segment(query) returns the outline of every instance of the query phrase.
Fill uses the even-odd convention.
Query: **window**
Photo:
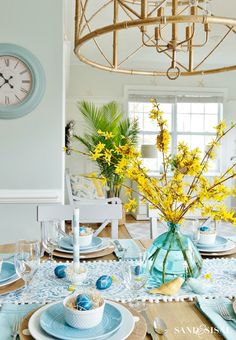
[[[196,97],[190,96],[173,96],[159,97],[157,98],[160,103],[160,107],[165,113],[168,123],[168,127],[171,134],[171,148],[170,152],[176,153],[177,145],[180,141],[184,141],[192,148],[199,147],[203,154],[207,145],[215,135],[215,131],[214,126],[216,126],[220,120],[223,106],[223,101],[222,97],[204,97],[200,96]],[[140,131],[139,136],[139,148],[143,144],[150,144],[154,145],[156,142],[156,136],[158,132],[158,129],[154,121],[148,118],[152,107],[149,99],[156,96],[143,96],[134,94],[129,96],[128,107],[130,118],[138,118]],[[157,159],[147,158],[143,160],[145,166],[153,173],[157,173],[161,170],[162,164],[162,156],[159,152]],[[220,158],[218,154],[218,158],[211,162],[209,172],[218,172],[220,169]]]

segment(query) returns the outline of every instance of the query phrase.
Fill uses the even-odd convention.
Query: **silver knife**
[[[123,252],[124,250],[124,249],[118,240],[115,240],[113,241],[116,246],[118,250],[118,251]]]
[[[155,332],[153,328],[153,326],[148,316],[146,311],[141,311],[141,313],[145,320],[147,325],[147,334],[150,335],[153,340],[158,340],[157,334]]]

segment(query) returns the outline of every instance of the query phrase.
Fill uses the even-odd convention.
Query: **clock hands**
[[[0,89],[3,85],[8,84],[11,89],[15,87],[13,85],[9,83],[9,79],[10,80],[14,77],[11,76],[7,79],[4,77],[2,73],[0,73],[0,77],[4,79],[4,83],[0,86]]]

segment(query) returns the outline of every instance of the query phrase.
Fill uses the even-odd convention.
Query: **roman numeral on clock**
[[[9,105],[10,103],[9,97],[7,96],[5,96],[5,105]]]
[[[27,94],[29,92],[27,90],[21,87],[20,89],[22,92]]]
[[[20,99],[16,94],[15,96],[18,101],[20,101]]]
[[[30,82],[30,80],[22,80],[22,83],[29,84]]]
[[[5,65],[8,67],[9,67],[9,61],[10,63],[9,58],[4,58]]]

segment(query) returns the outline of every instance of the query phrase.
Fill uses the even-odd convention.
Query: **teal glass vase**
[[[169,230],[155,239],[152,245],[148,250],[149,266],[151,277],[160,284],[170,281],[177,277],[181,277],[185,279],[192,277],[196,278],[200,275],[203,261],[197,248],[189,237],[180,233],[180,225],[169,222],[167,224]]]

